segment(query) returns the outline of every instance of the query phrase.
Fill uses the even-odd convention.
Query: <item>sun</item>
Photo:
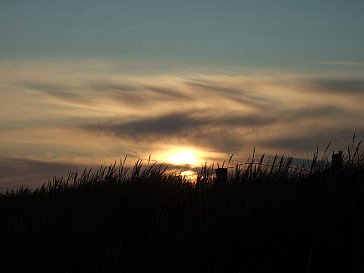
[[[180,177],[181,176],[187,179],[191,180],[195,180],[197,177],[197,173],[190,170],[186,170],[188,171],[183,171],[180,173]]]
[[[166,153],[165,157],[165,161],[172,164],[177,165],[197,165],[201,162],[198,152],[192,149],[188,149],[178,148],[179,149],[174,149]]]

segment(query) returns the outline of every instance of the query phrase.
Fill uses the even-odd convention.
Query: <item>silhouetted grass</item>
[[[253,156],[247,163],[230,168],[228,182],[224,184],[214,184],[214,166],[203,166],[193,184],[188,178],[168,172],[165,165],[145,165],[139,160],[130,171],[121,162],[120,166],[101,167],[98,171],[86,170],[81,173],[72,173],[66,178],[58,178],[36,190],[24,188],[0,194],[0,258],[0,271],[5,272],[34,269],[38,272],[361,272],[364,264],[364,157],[359,145],[348,147],[343,168],[340,172],[332,172],[327,154],[318,160],[318,150],[308,166],[294,166],[292,159],[277,156],[272,158],[261,157],[257,159]]]

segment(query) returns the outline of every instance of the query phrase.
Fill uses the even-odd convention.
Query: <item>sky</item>
[[[71,170],[111,163],[127,156],[129,161],[149,158],[185,169],[203,163],[222,162],[234,154],[234,160],[246,160],[256,146],[258,152],[270,155],[283,154],[305,159],[310,158],[317,146],[322,149],[332,142],[331,151],[346,148],[355,132],[357,139],[364,137],[364,19],[364,1],[324,0],[310,1],[292,0],[216,1],[176,1],[172,0],[138,1],[0,1],[0,189],[16,187],[20,185],[39,185],[54,176],[66,175]]]

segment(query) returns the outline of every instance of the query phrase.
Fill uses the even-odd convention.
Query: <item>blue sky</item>
[[[204,1],[77,1],[4,1],[0,3],[1,40],[0,47],[0,55],[1,59],[22,58],[53,57],[106,57],[169,63],[176,65],[195,64],[207,66],[216,65],[271,67],[313,68],[317,61],[363,62],[364,24],[362,17],[364,10],[364,2],[331,0],[307,1],[290,0],[218,1],[214,0]]]
[[[245,161],[255,146],[258,153],[291,155],[305,160],[311,157],[317,146],[322,150],[331,142],[331,151],[345,150],[355,131],[358,139],[364,138],[364,1],[327,0],[303,1],[294,0],[216,1],[161,1],[10,1],[0,0],[0,189],[14,187],[26,181],[36,186],[55,175],[67,175],[69,170],[111,163],[127,155],[130,161],[151,156],[155,160],[177,164],[176,168],[190,169],[193,162],[221,162],[234,153],[234,161]]]

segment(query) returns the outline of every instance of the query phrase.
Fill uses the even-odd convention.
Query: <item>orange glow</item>
[[[196,152],[192,150],[181,150],[177,151],[173,151],[167,158],[168,161],[173,164],[178,165],[182,165],[186,164],[191,165],[196,165],[198,162],[198,157]]]
[[[195,149],[191,148],[172,148],[161,155],[162,159],[162,161],[175,165],[188,165],[195,166],[199,165],[203,161],[201,158],[201,152]]]
[[[182,173],[180,174],[181,176],[186,178],[188,179],[195,180],[197,177],[197,173],[196,173],[192,171],[189,170],[187,171],[180,172]]]

